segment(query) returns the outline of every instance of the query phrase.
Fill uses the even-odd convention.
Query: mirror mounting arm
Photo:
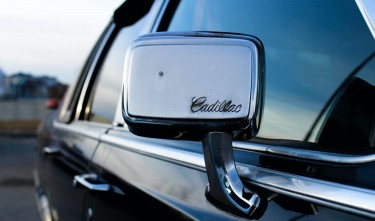
[[[240,179],[235,166],[234,160],[231,134],[223,132],[210,132],[204,136],[203,143],[204,156],[209,184],[206,187],[206,198],[219,206],[224,207],[237,214],[253,218],[260,206],[260,197],[254,192],[245,187]]]

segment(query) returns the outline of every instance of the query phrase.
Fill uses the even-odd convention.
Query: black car
[[[94,47],[75,83],[70,88],[59,110],[45,120],[39,128],[35,181],[38,203],[43,220],[309,220],[375,220],[375,55],[374,6],[370,0],[308,0],[304,1],[288,0],[226,0],[128,0],[115,11],[112,19]]]

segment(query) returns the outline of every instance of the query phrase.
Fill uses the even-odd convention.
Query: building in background
[[[60,99],[65,92],[67,86],[59,82],[56,78],[47,76],[34,76],[30,74],[22,73],[22,72],[7,76],[0,70],[0,98],[17,99],[47,98],[55,98]]]
[[[6,82],[7,78],[4,72],[0,69],[0,98],[5,96],[6,90],[6,84],[7,86]]]

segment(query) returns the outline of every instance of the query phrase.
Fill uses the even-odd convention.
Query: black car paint
[[[205,197],[204,191],[207,183],[207,178],[204,167],[200,167],[147,152],[137,151],[128,146],[136,144],[145,145],[149,148],[156,146],[163,146],[178,149],[196,155],[202,155],[201,143],[196,142],[141,138],[130,133],[126,128],[92,123],[80,120],[61,122],[56,115],[45,121],[38,137],[38,159],[37,169],[40,181],[39,190],[45,194],[49,200],[50,206],[53,211],[51,216],[57,220],[120,220],[124,219],[137,220],[240,220],[245,218],[233,215],[210,203]],[[375,163],[357,164],[352,165],[336,164],[235,149],[234,153],[236,162],[243,163],[298,175],[330,181],[338,183],[371,189],[375,189],[375,179],[369,175],[374,169]],[[243,180],[248,186],[255,189],[263,197],[269,199],[269,204],[265,205],[264,214],[260,214],[260,220],[370,220],[367,218],[319,205],[289,196],[277,194],[273,192],[253,185],[251,180]],[[87,173],[96,173],[102,181],[115,186],[123,191],[125,196],[114,192],[103,192],[93,191],[73,187],[72,183],[75,175],[80,175]],[[301,142],[295,141],[275,140],[271,145],[301,146]],[[57,147],[60,151],[54,155],[47,155],[42,152],[45,147]],[[266,143],[261,139],[255,139],[253,143]],[[79,96],[80,90],[76,90],[73,96]],[[174,4],[167,9],[173,10]]]

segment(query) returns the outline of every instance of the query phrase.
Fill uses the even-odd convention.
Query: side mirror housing
[[[259,128],[261,116],[263,96],[263,78],[264,74],[263,49],[262,45],[258,39],[248,36],[220,33],[194,32],[196,33],[172,33],[147,35],[136,40],[127,52],[125,68],[123,103],[123,114],[130,131],[138,135],[149,137],[202,140],[202,144],[208,180],[205,193],[206,197],[209,201],[237,214],[256,219],[263,210],[265,200],[245,185],[237,173],[232,147],[232,138],[236,136],[243,139],[248,139],[254,137]]]
[[[162,33],[146,35],[137,39],[128,50],[125,62],[123,92],[123,116],[131,132],[143,136],[165,138],[200,139],[206,133],[210,131],[218,131],[229,132],[236,136],[248,139],[255,136],[259,128],[261,117],[263,98],[264,57],[262,44],[256,37],[221,33],[197,32],[191,33]]]

